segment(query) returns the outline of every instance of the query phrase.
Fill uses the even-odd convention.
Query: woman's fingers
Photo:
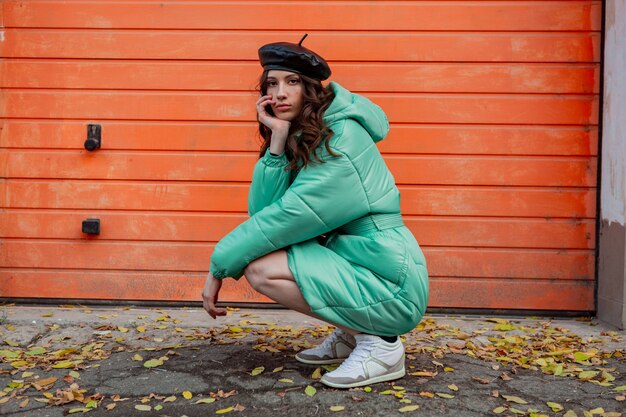
[[[213,317],[214,319],[218,317],[216,316],[225,316],[227,313],[226,309],[214,307],[212,311],[213,311]]]
[[[226,315],[226,310],[222,308],[217,308],[216,305],[218,298],[219,293],[222,284],[221,280],[215,279],[210,272],[205,285],[205,287],[202,293],[203,307],[214,320],[218,316],[222,316]]]
[[[268,105],[274,104],[272,103],[275,101],[271,100],[265,100],[257,104],[257,111],[259,114],[260,115],[267,115],[269,116],[267,112],[265,107]]]
[[[212,300],[208,300],[207,306],[208,308],[206,309],[210,316],[214,319],[216,319],[218,315],[219,316],[225,316],[227,312],[226,313],[226,309],[216,307],[214,302]]]
[[[226,310],[222,308],[217,308],[214,301],[205,298],[203,301],[203,306],[204,308],[213,319],[217,319],[217,316],[222,316],[226,315]]]
[[[272,96],[270,95],[264,95],[259,98],[256,103],[258,106],[262,101],[271,100],[272,100]]]

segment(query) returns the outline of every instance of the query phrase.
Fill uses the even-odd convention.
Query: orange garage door
[[[305,31],[310,34],[305,44],[330,60],[336,81],[371,98],[386,110],[392,125],[390,136],[379,145],[401,189],[403,216],[424,249],[429,264],[432,307],[535,309],[581,311],[594,309],[594,268],[601,1],[377,1],[223,1],[6,1],[2,3],[0,175],[0,295],[5,298],[33,298],[198,301],[214,242],[246,218],[246,196],[259,142],[255,135],[254,88],[260,70],[255,51],[263,43],[286,40],[297,42]],[[222,299],[233,301],[266,301],[241,282],[227,281]],[[91,152],[84,149],[88,123],[101,125],[102,148]],[[100,236],[83,235],[80,223],[88,217],[101,219]]]

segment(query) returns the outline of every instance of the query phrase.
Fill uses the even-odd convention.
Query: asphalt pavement
[[[306,366],[293,359],[296,351],[316,345],[333,329],[321,322],[291,311],[274,309],[229,309],[229,315],[214,321],[200,308],[161,308],[8,305],[0,308],[0,414],[4,416],[52,417],[86,413],[92,416],[204,416],[226,414],[234,416],[552,416],[621,416],[626,408],[626,355],[625,332],[613,329],[593,319],[581,318],[427,315],[416,329],[402,337],[407,351],[406,376],[396,381],[347,390],[333,389],[318,382],[321,375],[333,368]]]

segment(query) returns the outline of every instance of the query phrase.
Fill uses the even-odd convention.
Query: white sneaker
[[[356,344],[355,337],[339,329],[335,329],[320,345],[314,348],[304,350],[296,354],[296,359],[300,362],[308,364],[313,364],[317,365],[339,363],[349,356]]]
[[[337,369],[322,376],[321,382],[329,386],[337,388],[350,388],[402,378],[405,374],[405,362],[404,347],[399,338],[395,342],[390,343],[377,336],[365,334],[356,334],[356,346],[348,358]]]

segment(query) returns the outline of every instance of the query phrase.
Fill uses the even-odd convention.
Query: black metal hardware
[[[88,218],[82,221],[82,232],[86,234],[89,234],[96,235],[100,234],[100,219],[96,218]]]
[[[97,124],[88,124],[87,129],[87,138],[85,142],[84,141],[84,146],[88,151],[92,151],[101,147],[101,125]]]

